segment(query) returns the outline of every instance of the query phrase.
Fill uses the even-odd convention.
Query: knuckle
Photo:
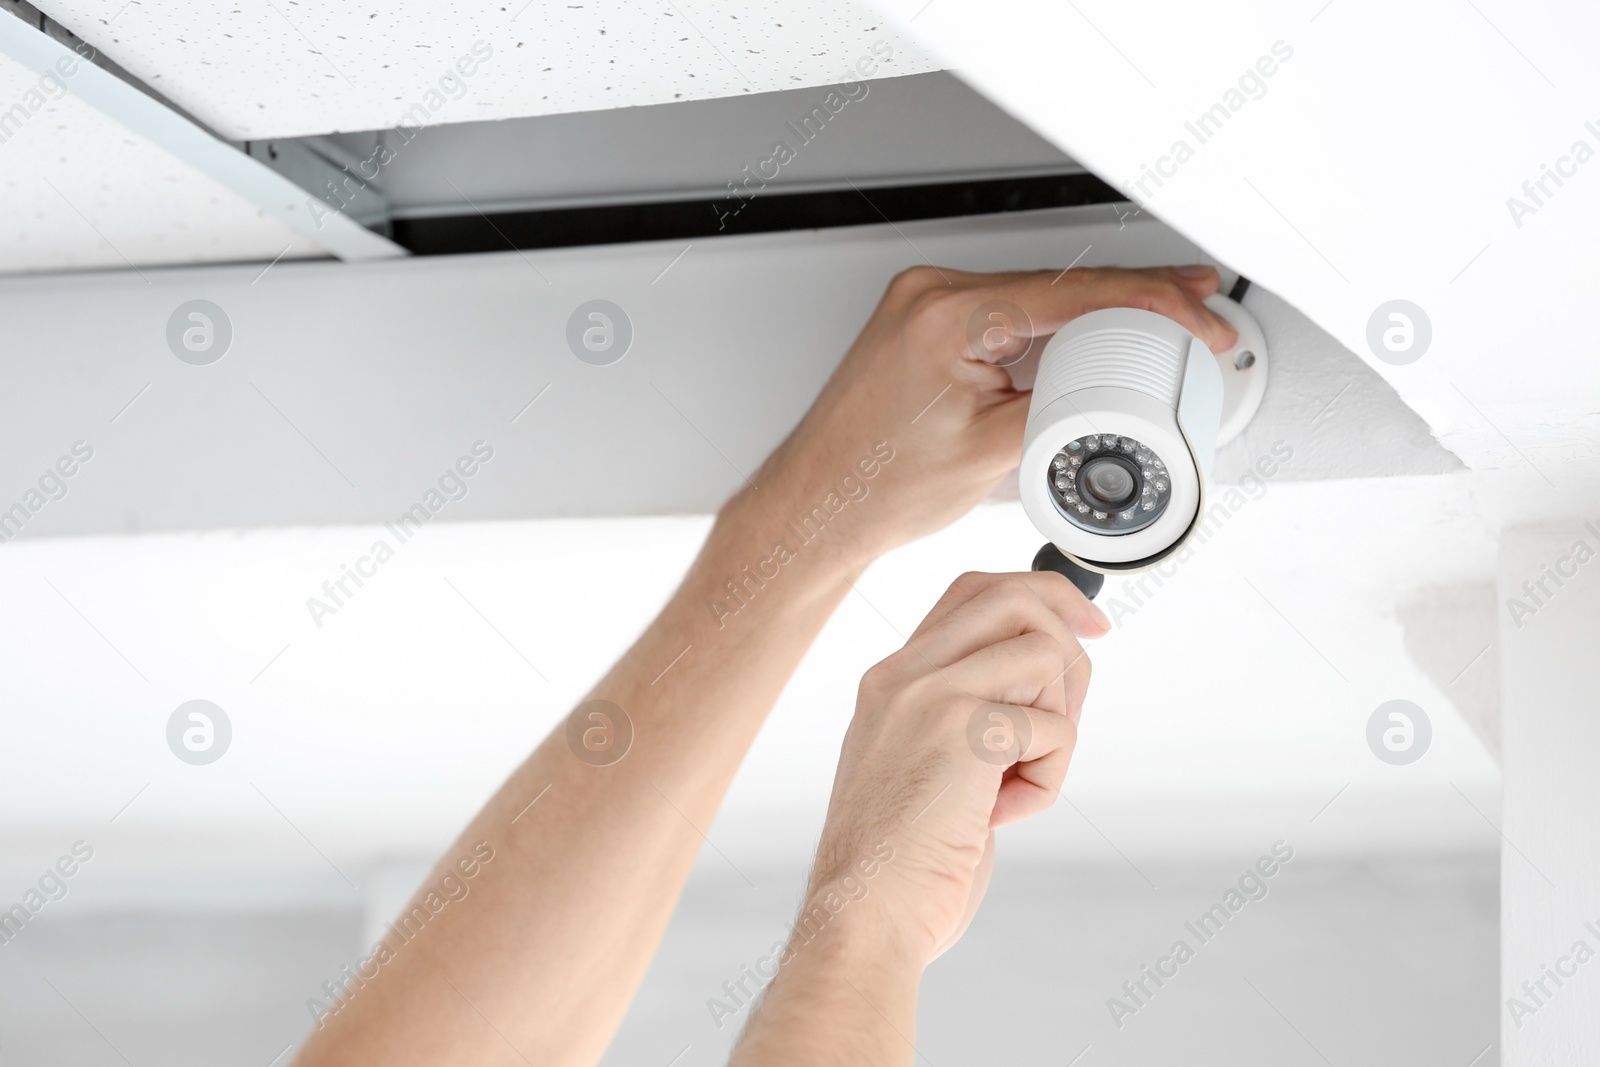
[[[944,337],[959,332],[962,327],[964,297],[941,285],[934,287],[925,287],[917,289],[910,295],[908,305],[908,316],[914,328],[933,336]]]
[[[942,283],[942,279],[936,268],[925,264],[920,264],[901,270],[890,280],[888,287],[889,293],[903,299],[912,299]]]
[[[950,585],[949,592],[963,598],[969,598],[976,595],[988,586],[993,577],[985,572],[975,571],[967,571],[958,576]]]
[[[858,701],[864,700],[875,702],[881,701],[894,691],[898,686],[896,653],[872,666],[863,674],[858,690]]]

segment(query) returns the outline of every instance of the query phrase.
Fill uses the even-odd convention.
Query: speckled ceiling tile
[[[524,0],[471,4],[458,0],[361,4],[308,0],[161,0],[45,0],[42,9],[227,138],[246,140],[613,108],[746,94],[838,82],[862,65],[874,78],[938,70],[938,64],[864,5],[847,0],[744,4],[698,0],[625,0],[609,3]]]
[[[65,90],[60,79],[45,78],[0,55],[0,250],[0,274],[231,261],[285,259],[326,254],[314,241],[294,231],[236,193],[108,117]]]

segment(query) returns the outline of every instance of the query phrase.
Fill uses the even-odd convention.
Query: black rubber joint
[[[1037,553],[1032,562],[1031,571],[1052,571],[1062,575],[1072,582],[1088,599],[1093,600],[1102,589],[1106,577],[1102,574],[1085,568],[1063,555],[1053,543],[1046,543]]]

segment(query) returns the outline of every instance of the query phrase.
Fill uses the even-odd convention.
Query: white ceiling
[[[882,61],[874,76],[889,77],[938,69],[911,39],[887,27],[873,8],[848,0],[748,4],[687,0],[564,3],[510,0],[488,6],[461,2],[362,5],[290,0],[249,0],[224,6],[201,0],[47,0],[40,8],[227,138],[240,141],[393,127],[419,101],[430,108],[429,122],[464,122],[733,96],[839,82],[863,56]],[[459,57],[474,58],[474,45],[481,47],[460,88],[450,87]],[[870,51],[881,40],[887,51]]]
[[[0,110],[36,99],[42,103],[0,147],[0,273],[101,269],[123,270],[177,263],[285,259],[325,255],[321,245],[268,214],[235,191],[93,107],[77,94],[54,89],[35,72],[0,53]],[[0,10],[0,19],[12,22],[12,16]]]
[[[1600,81],[1589,47],[1600,35],[1600,6],[1433,1],[1399,4],[1370,0],[1254,0],[1226,5],[1130,5],[1101,0],[1049,5],[1028,0],[880,0],[893,19],[908,23],[949,68],[1095,172],[1127,188],[1184,140],[1194,152],[1161,183],[1131,193],[1176,228],[1271,288],[1373,366],[1471,467],[1512,472],[1535,494],[1572,506],[1600,492],[1600,364],[1590,315],[1600,226],[1600,161],[1573,168],[1562,186],[1548,182],[1537,213],[1514,219],[1507,202],[1584,141],[1591,156],[1600,152],[1600,126],[1592,125]],[[1391,366],[1373,357],[1365,339],[1370,316],[1396,297],[1420,305],[1432,321],[1432,348],[1411,366]],[[1214,105],[1231,103],[1222,131],[1201,141],[1188,125]],[[1274,43],[1292,56],[1273,60]]]
[[[853,90],[849,116],[806,145],[777,183],[785,191],[896,183],[1076,170],[1059,151],[949,76],[893,77],[927,67],[892,33],[874,55],[880,19],[851,24],[862,12],[840,8],[826,17],[811,9],[780,17],[786,33],[820,34],[811,50],[782,48],[761,58],[762,92],[713,84],[688,46],[650,54],[663,79],[681,68],[694,91],[655,92],[651,77],[632,78],[627,98],[597,100],[607,111],[537,116],[549,108],[468,107],[496,57],[485,58],[461,97],[430,98],[427,134],[399,143],[376,181],[397,216],[552,207],[571,203],[725,197],[744,166],[769,156],[775,140],[822,102],[842,71],[820,75],[837,27],[854,24],[873,63],[876,85]],[[83,269],[141,269],[182,263],[271,262],[331,255],[349,259],[400,255],[400,249],[264,165],[277,148],[257,143],[249,157],[100,67],[75,61],[64,29],[19,5],[0,3],[0,53],[0,98],[27,119],[1,152],[0,274]],[[285,74],[284,58],[251,39],[238,60],[217,66],[216,50],[230,45],[224,28],[178,30],[169,50],[144,56],[124,31],[180,12],[125,2],[90,19],[91,6],[59,11],[111,60],[226,136],[262,137],[262,126],[232,128],[260,113],[254,103],[237,115],[221,115],[239,93],[252,96],[258,62],[275,77]],[[315,129],[389,127],[400,121],[399,110],[333,122],[340,105],[298,87],[270,98],[328,120]],[[508,38],[499,57],[509,75],[535,73]],[[372,134],[347,137],[351,165],[372,153]],[[205,17],[225,22],[246,16],[243,9],[205,8]],[[294,173],[295,180],[312,189],[328,176],[315,168]],[[208,49],[192,71],[179,62],[200,39]],[[439,31],[432,8],[412,30],[425,36]],[[287,31],[288,3],[261,7]],[[955,148],[945,136],[952,123],[973,131]],[[385,79],[410,77],[398,64],[374,67]],[[642,44],[626,35],[606,39],[623,50]],[[63,79],[49,71],[63,60],[77,68]],[[580,18],[581,6],[557,8],[561,18]],[[305,133],[301,127],[273,126],[267,133]],[[543,8],[529,7],[522,18],[547,17]],[[612,11],[623,22],[645,16]],[[729,12],[732,25],[753,16]],[[287,53],[306,60],[298,42]],[[578,88],[564,69],[560,84]]]

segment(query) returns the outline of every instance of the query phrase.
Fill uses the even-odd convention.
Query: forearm
[[[867,902],[849,904],[829,922],[808,922],[809,916],[826,914],[809,903],[780,959],[779,969],[732,1057],[728,1067],[856,1067],[911,1066],[915,1056],[916,1001],[922,969],[911,952],[888,936],[894,924],[871,914]]]
[[[622,708],[633,729],[626,755],[579,759],[563,721],[507,781],[442,859],[427,884],[431,887],[480,841],[488,842],[495,855],[469,883],[469,895],[441,910],[418,936],[406,942],[309,1042],[301,1064],[363,1061],[384,1063],[491,1062],[518,1054],[542,1065],[594,1063],[602,1053],[649,963],[724,793],[777,695],[864,563],[853,551],[846,522],[804,546],[770,578],[756,572],[779,541],[796,542],[786,526],[815,502],[816,484],[775,481],[759,490],[747,490],[723,509],[697,561],[662,613],[590,694]]]

